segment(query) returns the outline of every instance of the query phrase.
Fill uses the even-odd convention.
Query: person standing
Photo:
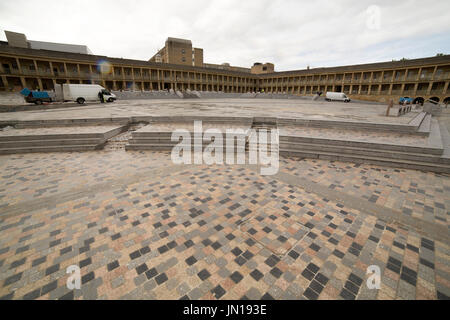
[[[100,91],[98,95],[101,103],[104,103],[104,96],[102,91]]]

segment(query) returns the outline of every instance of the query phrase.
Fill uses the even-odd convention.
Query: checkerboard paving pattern
[[[45,172],[46,168],[56,168],[40,180],[23,182],[31,190],[44,187],[63,172],[68,173],[56,183],[65,190],[75,186],[79,190],[83,183],[94,183],[96,178],[83,176],[92,170],[101,179],[128,177],[143,172],[127,184],[115,184],[91,193],[83,193],[75,200],[58,199],[58,187],[47,207],[40,209],[30,208],[21,213],[0,217],[0,299],[319,299],[448,299],[450,292],[449,244],[402,224],[388,223],[371,214],[322,197],[268,176],[262,176],[247,167],[223,166],[187,166],[164,175],[153,175],[144,170],[154,168],[154,163],[159,161],[159,166],[170,166],[170,155],[160,153],[131,152],[115,157],[92,153],[89,158],[93,165],[87,164],[86,154],[73,152],[71,161],[65,162],[67,154],[31,155],[0,157],[2,166],[12,167],[11,159],[17,160],[18,173],[2,178],[3,203],[11,197],[20,202],[31,198],[19,199],[16,195],[18,175],[31,176],[33,172]],[[69,290],[65,284],[69,276],[66,270],[71,264],[81,267],[81,290]],[[382,274],[380,290],[368,290],[366,269],[371,265],[379,266]],[[301,170],[292,170],[294,165],[291,159],[284,159],[281,169],[300,176]],[[379,174],[376,167],[365,167],[368,176]],[[311,169],[319,166],[315,161],[305,160]],[[421,174],[410,171],[410,179]],[[349,168],[349,175],[361,169]],[[9,192],[7,186],[11,181],[14,188]]]
[[[444,226],[450,227],[450,219],[448,218],[450,210],[450,180],[448,175],[429,172],[383,167],[367,164],[357,164],[320,160],[304,160],[296,158],[283,158],[284,165],[281,170],[290,174],[307,178],[328,187],[332,190],[338,190],[370,202],[401,211],[403,215],[417,218]]]

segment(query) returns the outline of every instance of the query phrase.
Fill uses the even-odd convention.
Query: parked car
[[[25,88],[19,92],[24,96],[26,102],[31,103],[35,103],[36,105],[40,105],[44,102],[52,102],[52,98],[49,96],[48,92],[42,91],[32,91],[27,88]]]
[[[352,100],[346,96],[346,94],[339,92],[327,92],[326,95],[326,101],[340,101],[349,102]]]
[[[401,105],[406,103],[407,104],[411,104],[413,103],[413,99],[409,97],[401,97],[399,100],[399,104]]]
[[[113,102],[117,99],[116,96],[108,91],[103,87],[99,85],[91,84],[62,84],[63,101],[75,101],[80,104],[83,104],[87,101],[100,101],[99,94],[101,92],[103,93],[104,101],[109,102]]]

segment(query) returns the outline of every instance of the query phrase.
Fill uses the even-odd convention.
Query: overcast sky
[[[87,45],[94,54],[136,59],[147,60],[161,47],[168,36],[190,39],[195,47],[204,48],[204,62],[213,63],[229,62],[233,65],[249,67],[255,62],[274,62],[277,71],[320,67],[383,61],[395,59],[433,56],[437,53],[450,53],[450,0],[351,1],[345,0],[167,0],[128,0],[124,1],[112,0],[42,0],[38,1],[0,0],[0,39],[5,40],[3,29],[24,33],[29,40],[36,40]]]

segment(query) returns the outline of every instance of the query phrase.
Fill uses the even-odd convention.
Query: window
[[[182,62],[186,62],[186,58],[184,57],[182,57]]]
[[[182,54],[185,54],[185,49],[183,49],[181,50]]]

